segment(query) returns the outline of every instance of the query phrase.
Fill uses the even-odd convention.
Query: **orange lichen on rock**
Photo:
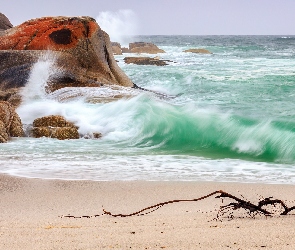
[[[30,20],[20,25],[0,32],[0,90],[5,92],[0,95],[0,99],[9,101],[13,100],[17,100],[17,98],[12,99],[12,94],[6,92],[13,88],[18,89],[26,85],[33,65],[41,58],[48,55],[54,59],[54,68],[58,69],[58,73],[52,75],[48,80],[45,89],[47,93],[49,93],[65,87],[99,87],[103,84],[114,85],[119,85],[127,87],[133,87],[133,83],[117,64],[113,55],[109,37],[107,33],[103,31],[94,19],[90,17],[69,17],[59,16],[57,17],[47,17]]]
[[[90,37],[99,27],[95,20],[89,17],[75,17],[71,18],[59,17],[45,17],[43,18],[35,19],[27,21],[20,25],[6,31],[6,35],[2,36],[0,40],[0,50],[48,50],[46,49],[55,50],[63,50],[75,47],[80,39],[84,39]]]

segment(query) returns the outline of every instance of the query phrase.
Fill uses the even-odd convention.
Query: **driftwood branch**
[[[239,209],[243,209],[252,217],[258,214],[269,216],[273,215],[273,212],[267,210],[262,207],[269,205],[274,206],[280,204],[284,211],[279,215],[287,215],[290,211],[295,210],[295,206],[289,208],[282,200],[276,199],[271,198],[273,197],[266,198],[260,201],[259,201],[257,205],[228,193],[221,190],[218,190],[207,195],[194,199],[172,200],[160,203],[147,207],[135,212],[128,214],[114,214],[110,212],[103,209],[104,214],[109,215],[115,217],[128,217],[138,215],[142,215],[150,213],[156,210],[165,205],[182,202],[196,202],[210,197],[214,195],[220,194],[214,198],[227,198],[231,199],[235,201],[223,206],[220,206],[217,216],[218,219],[222,214],[223,215],[229,211],[231,211]]]
[[[66,215],[60,217],[77,218],[87,218],[96,217],[104,215],[108,215],[114,217],[128,217],[135,216],[144,215],[148,214],[157,210],[165,205],[176,203],[185,202],[195,202],[206,199],[212,196],[218,195],[214,197],[223,199],[226,198],[233,200],[226,205],[220,206],[217,215],[217,219],[229,213],[228,217],[233,219],[232,212],[238,209],[242,209],[247,212],[248,216],[255,217],[257,214],[267,216],[271,216],[275,213],[267,206],[271,206],[273,208],[280,204],[282,211],[279,215],[285,215],[289,214],[293,210],[295,210],[295,206],[288,207],[285,202],[279,199],[275,199],[272,197],[265,198],[261,200],[256,204],[250,202],[244,199],[242,199],[231,194],[221,190],[217,190],[204,196],[194,199],[182,199],[172,200],[164,202],[158,203],[154,205],[146,207],[138,211],[132,213],[126,214],[118,213],[120,214],[115,214],[108,211],[103,208],[103,213],[91,216],[87,215],[79,216]]]

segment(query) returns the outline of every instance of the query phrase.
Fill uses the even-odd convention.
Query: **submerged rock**
[[[126,57],[125,56],[124,61],[126,64],[130,64],[145,65],[150,65],[163,66],[168,65],[167,62],[172,62],[168,60],[162,60],[156,57],[155,58],[145,57]]]
[[[24,134],[20,117],[18,115],[15,111],[13,107],[10,103],[4,101],[0,101],[0,143],[7,142],[10,137],[22,137]]]
[[[158,48],[155,44],[144,42],[135,42],[133,43],[129,43],[129,49],[125,48],[122,48],[122,52],[125,53],[146,53],[150,54],[165,53],[165,51],[161,49]]]
[[[45,17],[27,21],[20,25],[0,32],[0,90],[11,93],[10,97],[2,94],[2,98],[9,101],[11,96],[18,93],[19,89],[25,86],[29,77],[32,67],[38,60],[42,56],[47,55],[50,50],[50,56],[54,61],[54,67],[57,69],[55,73],[51,75],[46,87],[46,92],[51,92],[64,87],[98,87],[104,84],[117,85],[129,87],[133,87],[133,83],[119,67],[115,61],[109,37],[99,26],[93,18],[89,17]]]
[[[82,137],[85,139],[100,139],[102,136],[102,134],[98,132],[93,132],[95,133],[86,134]]]
[[[184,52],[188,52],[202,54],[211,54],[213,53],[208,50],[201,48],[196,48],[194,49],[189,49],[184,51]]]
[[[35,138],[45,137],[56,138],[60,140],[71,139],[79,139],[79,137],[78,128],[72,123],[67,121],[64,117],[57,115],[50,115],[52,116],[48,116],[35,119],[33,123],[32,133]]]

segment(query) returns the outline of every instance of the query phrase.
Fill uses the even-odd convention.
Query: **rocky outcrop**
[[[9,29],[13,27],[13,26],[9,20],[4,14],[0,13],[0,31],[3,30]]]
[[[10,98],[18,94],[19,88],[24,87],[28,79],[32,67],[42,55],[46,54],[51,50],[51,57],[55,59],[55,67],[59,69],[57,74],[51,76],[46,88],[46,92],[51,92],[64,87],[98,87],[104,84],[117,85],[133,87],[133,83],[118,66],[114,58],[109,36],[102,30],[93,18],[89,17],[46,17],[42,18],[30,20],[18,26],[5,30],[0,33],[0,90],[11,94],[3,95],[2,100],[6,100],[10,101]]]
[[[1,91],[0,89],[0,100],[3,101],[7,101],[11,104],[16,107],[17,105],[18,107],[21,102],[21,96],[18,92],[18,89],[10,88],[12,89],[10,89],[6,91]]]
[[[164,66],[169,64],[166,62],[172,62],[168,60],[162,60],[156,57],[155,58],[145,57],[125,57],[124,60],[125,63],[128,64],[146,65],[149,65]]]
[[[213,53],[208,50],[201,48],[196,48],[194,49],[189,49],[184,51],[184,52],[188,52],[202,54],[211,54]]]
[[[114,55],[122,55],[122,51],[121,44],[117,42],[111,42],[112,50]]]
[[[123,54],[124,53],[131,53],[129,49],[130,48],[123,47],[121,49]]]
[[[125,53],[146,53],[150,54],[165,53],[165,51],[161,49],[158,48],[155,44],[144,42],[135,42],[133,43],[129,43],[129,48],[130,49],[122,48],[122,52]]]
[[[33,123],[32,135],[36,138],[45,137],[56,138],[60,140],[71,139],[79,139],[79,137],[78,128],[72,123],[65,120],[62,116],[56,115],[50,115],[52,116],[48,116],[35,119]]]
[[[10,103],[4,101],[0,101],[0,141],[1,143],[6,142],[11,137],[20,137],[24,135],[24,131],[23,130],[21,121],[18,115],[15,111],[13,107]]]

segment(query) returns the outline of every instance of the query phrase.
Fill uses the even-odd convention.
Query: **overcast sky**
[[[60,15],[67,16],[91,16],[97,19],[99,24],[108,21],[104,19],[113,19],[114,22],[104,27],[113,27],[118,25],[118,30],[123,30],[128,32],[128,27],[131,34],[135,33],[138,35],[295,35],[295,0],[86,0],[82,1],[64,0],[0,0],[0,11],[8,17],[13,25],[17,25],[29,19],[46,16],[56,16]]]

